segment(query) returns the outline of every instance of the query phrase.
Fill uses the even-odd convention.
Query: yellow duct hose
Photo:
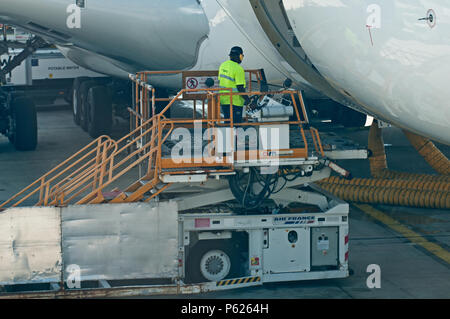
[[[414,207],[444,209],[450,209],[450,162],[435,146],[432,142],[422,137],[409,132],[404,132],[411,143],[430,165],[434,169],[442,175],[415,174],[392,171],[388,169],[383,137],[377,122],[375,120],[369,131],[368,146],[372,153],[370,159],[370,169],[373,179],[356,179],[348,180],[337,177],[331,177],[318,182],[318,185],[338,197],[346,201],[362,203],[396,205]]]
[[[346,201],[362,203],[381,204],[413,207],[443,209],[450,209],[450,193],[443,191],[425,191],[397,188],[387,188],[368,186],[346,185],[319,183],[320,187],[340,198]]]
[[[379,172],[376,176],[377,178],[384,179],[389,179],[412,180],[425,182],[427,181],[434,182],[443,182],[450,183],[450,176],[439,175],[419,174],[410,173],[404,172],[400,172],[388,170],[386,170]]]
[[[322,180],[319,183],[320,185],[324,183],[327,184],[350,185],[357,186],[366,186],[388,188],[397,188],[414,190],[435,191],[450,191],[450,183],[441,181],[436,182],[434,181],[409,180],[405,179],[370,179],[354,178],[351,180],[344,179],[340,177],[335,176]]]
[[[450,161],[430,140],[423,137],[415,134],[408,131],[402,130],[410,142],[418,152],[433,169],[440,174],[445,175],[450,175]]]
[[[382,131],[378,126],[377,121],[374,121],[369,131],[368,144],[368,149],[372,151],[372,155],[369,159],[371,175],[376,178],[387,179],[395,179],[412,180],[424,182],[426,181],[435,182],[450,182],[450,178],[449,174],[450,170],[449,160],[438,150],[432,142],[412,133],[406,132],[405,133],[413,145],[424,158],[434,169],[443,175],[417,174],[393,171],[388,169],[383,137],[382,135]]]

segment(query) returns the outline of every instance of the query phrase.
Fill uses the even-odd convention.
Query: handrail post
[[[100,169],[99,186],[100,188],[103,184],[103,181],[106,169],[107,164],[106,157],[107,153],[106,152],[107,149],[106,144],[103,144],[102,150],[103,148],[102,155],[102,162]]]
[[[302,122],[298,108],[297,104],[295,99],[294,92],[290,92],[289,95],[290,95],[293,106],[298,120],[300,123]],[[301,105],[303,114],[304,114],[303,109],[303,108]],[[308,122],[307,118],[305,118],[305,121]]]
[[[309,149],[308,144],[304,130],[302,126],[300,127],[301,131],[302,137],[304,141],[305,147],[305,152],[307,157],[309,156],[308,153],[309,155],[308,151]]]
[[[45,191],[44,206],[47,206],[48,205],[49,193],[50,186],[47,181],[45,188]]]
[[[154,88],[152,88],[152,116],[155,116],[156,114],[156,110],[155,99],[156,89]]]
[[[95,165],[97,168],[100,163],[100,155],[101,143],[101,139],[98,139],[98,144],[96,148],[96,161]],[[93,184],[93,188],[94,190],[97,186],[98,178],[97,179],[97,175],[95,172]]]
[[[158,171],[162,168],[162,147],[161,143],[162,139],[162,134],[161,117],[159,114],[157,118],[158,130],[158,139],[157,152],[158,164],[156,168],[155,166],[155,172],[156,176],[158,175]]]
[[[152,141],[150,147],[150,155],[148,159],[148,166],[147,171],[145,175],[147,176],[150,172],[152,168],[154,153],[153,155],[152,151],[155,147],[155,140]],[[156,128],[155,124],[155,120],[154,120],[151,127],[150,132],[150,141],[151,141],[155,134],[155,130]]]
[[[42,199],[43,195],[43,191],[45,178],[42,178],[41,181],[41,185],[39,186],[40,190],[39,200],[39,204],[41,202],[43,198]]]
[[[59,201],[61,206],[64,205],[64,193],[65,192],[61,193],[60,198],[60,200]]]
[[[112,180],[113,176],[114,164],[114,158],[115,158],[113,154],[110,159],[110,163],[109,166],[110,164],[109,173],[109,177],[108,181]]]
[[[309,119],[304,102],[303,97],[300,91],[297,92],[297,93],[299,97],[299,99],[301,106],[304,117],[306,123],[309,123]],[[294,100],[295,102],[295,99]]]
[[[231,155],[232,163],[234,166],[235,148],[237,149],[235,146],[235,137],[237,137],[235,133],[234,124],[233,104],[232,98],[230,100],[230,125],[231,143]],[[231,97],[232,95],[232,89],[230,89]]]

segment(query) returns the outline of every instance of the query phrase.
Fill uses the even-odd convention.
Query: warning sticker
[[[328,239],[320,238],[319,239],[317,243],[317,249],[320,251],[324,251],[329,250],[329,241]]]
[[[198,89],[205,90],[211,88],[218,88],[218,77],[216,76],[200,76],[198,77],[186,77],[185,82],[185,88],[188,89]],[[196,92],[186,92],[186,94],[204,94],[207,92],[205,91],[200,91]]]
[[[197,88],[199,84],[198,80],[195,78],[191,78],[193,77],[186,79],[186,87],[189,89],[197,89]]]

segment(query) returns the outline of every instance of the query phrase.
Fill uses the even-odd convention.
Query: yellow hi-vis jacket
[[[229,60],[223,63],[222,63],[219,69],[219,84],[220,88],[232,88],[234,92],[238,92],[237,87],[239,85],[246,85],[245,72],[243,68],[237,63],[231,60]],[[245,101],[243,97],[238,95],[234,96],[233,94],[232,106],[238,106],[243,107]],[[230,95],[224,95],[220,97],[220,101],[222,105],[230,105]],[[220,93],[229,93],[229,90],[223,90],[225,91],[220,91]]]

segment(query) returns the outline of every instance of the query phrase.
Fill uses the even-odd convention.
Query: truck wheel
[[[109,135],[111,131],[112,125],[112,99],[107,87],[103,86],[96,86],[90,88],[88,92],[87,101],[86,107],[87,105],[88,132],[92,138],[96,138],[102,135]]]
[[[12,135],[8,137],[9,139],[16,149],[20,151],[32,151],[36,149],[37,145],[37,116],[35,104],[32,100],[26,97],[18,97],[13,100],[11,104],[13,123]]]
[[[74,79],[71,93],[72,93],[71,101],[73,108],[73,116],[74,122],[76,125],[80,125],[81,121],[81,106],[82,104],[80,90],[80,85],[85,81],[89,80],[89,78],[87,77],[79,77]]]
[[[207,282],[211,282],[219,281],[231,276],[235,276],[238,272],[239,268],[239,259],[237,253],[234,253],[229,241],[221,240],[207,240],[203,241],[199,241],[191,250],[186,263],[186,281],[192,283]]]
[[[80,125],[84,131],[88,132],[88,126],[89,122],[88,113],[88,93],[90,88],[98,85],[97,81],[92,80],[88,80],[82,82],[79,87],[79,98],[80,96],[78,107],[79,114],[80,118]]]

